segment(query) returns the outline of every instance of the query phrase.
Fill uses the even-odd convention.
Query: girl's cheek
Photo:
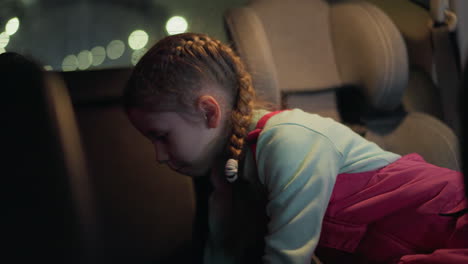
[[[177,162],[182,162],[186,161],[187,155],[185,150],[181,149],[181,145],[177,144],[172,144],[169,148],[169,154],[171,158],[172,159]]]
[[[178,147],[173,154],[182,162],[187,164],[192,163],[198,160],[199,158],[199,146],[195,145],[179,145]]]

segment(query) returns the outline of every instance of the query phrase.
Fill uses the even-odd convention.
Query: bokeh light
[[[141,49],[147,45],[148,41],[149,38],[147,33],[143,30],[135,30],[129,35],[128,42],[129,46],[134,50],[136,50]]]
[[[120,58],[124,53],[125,49],[125,45],[123,41],[119,40],[114,40],[110,42],[107,47],[107,55],[109,58],[114,60]]]
[[[0,48],[0,54],[7,52],[6,51],[4,48]]]
[[[66,72],[67,71],[73,71],[77,70],[78,66],[78,60],[76,56],[74,55],[67,55],[69,56],[65,57],[62,63],[62,70]]]
[[[15,34],[18,31],[20,24],[19,18],[15,17],[11,19],[6,23],[5,30],[6,34],[11,35]]]
[[[87,50],[84,50],[79,53],[77,58],[78,60],[78,67],[80,70],[84,70],[89,68],[92,64],[92,61],[93,57],[91,52]]]
[[[0,33],[0,48],[5,48],[8,44],[10,39],[9,35],[5,32],[1,32],[3,33]]]
[[[167,21],[166,25],[166,29],[169,35],[172,35],[181,33],[186,32],[187,28],[188,30],[188,25],[187,21],[184,17],[178,16],[173,16]]]
[[[132,54],[132,56],[131,61],[133,65],[136,65],[141,58],[147,51],[147,49],[145,48],[137,50],[135,50]]]
[[[47,71],[52,71],[53,69],[53,67],[49,65],[45,65],[43,68]]]
[[[104,47],[100,46],[96,46],[91,50],[92,58],[92,64],[93,66],[97,66],[101,65],[104,61],[106,57],[106,50]]]

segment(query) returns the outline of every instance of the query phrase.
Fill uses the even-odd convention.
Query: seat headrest
[[[279,98],[279,92],[315,92],[353,85],[360,87],[371,103],[376,109],[391,110],[399,106],[408,76],[408,64],[405,44],[397,28],[380,9],[364,1],[284,0],[253,0],[245,7],[228,10],[225,17],[231,36],[240,55],[244,60],[253,77],[255,87],[261,93],[274,94],[273,99]]]
[[[357,2],[342,3],[331,6],[331,29],[336,60],[342,83],[356,85],[361,88],[371,104],[376,108],[382,110],[392,110],[399,106],[408,80],[408,60],[405,44],[399,31],[390,19],[378,8],[366,2],[356,1]]]

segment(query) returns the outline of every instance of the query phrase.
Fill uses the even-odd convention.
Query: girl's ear
[[[203,117],[203,122],[205,122],[208,128],[215,128],[219,126],[221,122],[221,109],[220,105],[217,100],[213,97],[208,95],[202,95],[204,96],[200,96],[198,100],[197,107],[204,116]]]

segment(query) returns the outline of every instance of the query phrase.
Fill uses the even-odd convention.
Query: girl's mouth
[[[173,170],[177,172],[182,173],[182,170],[180,170],[184,167],[182,166],[178,166],[174,163],[172,162],[168,162],[167,165]]]

